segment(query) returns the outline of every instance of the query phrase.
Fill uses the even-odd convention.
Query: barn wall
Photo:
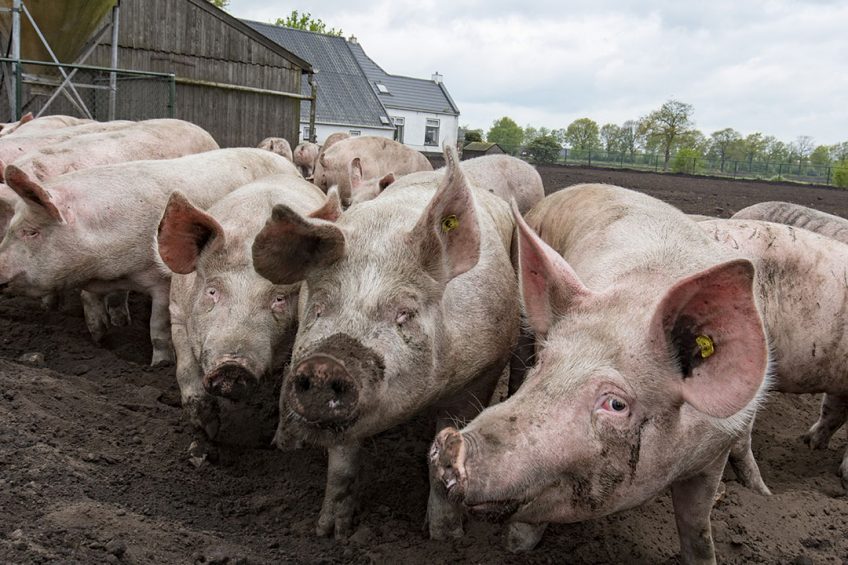
[[[178,77],[279,91],[300,93],[302,69],[262,43],[249,36],[225,19],[220,19],[191,0],[122,0],[119,35],[119,68],[167,73],[173,73]],[[270,95],[232,91],[214,87],[176,84],[175,117],[193,122],[208,130],[222,147],[255,146],[266,136],[285,137],[293,146],[297,143],[300,114],[300,100]],[[108,43],[97,47],[88,64],[110,66],[111,48]],[[119,92],[119,106],[131,103],[135,104],[145,97],[143,84],[139,83],[138,93]],[[139,106],[138,117],[147,117],[144,110]],[[118,114],[129,118],[125,106]],[[118,88],[133,89],[133,84]]]

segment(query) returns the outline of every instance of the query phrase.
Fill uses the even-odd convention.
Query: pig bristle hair
[[[739,435],[746,432],[748,425],[759,409],[763,407],[771,394],[774,390],[775,379],[774,374],[776,366],[772,347],[770,345],[767,365],[763,381],[760,387],[752,400],[741,410],[728,418],[710,418],[710,421],[713,426],[730,435]]]

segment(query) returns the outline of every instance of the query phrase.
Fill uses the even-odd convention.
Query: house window
[[[307,142],[310,138],[310,129],[308,125],[307,125],[303,127],[302,140]]]
[[[389,91],[386,85],[381,83],[376,83],[376,86],[380,94],[389,94]]]
[[[427,119],[426,124],[424,144],[430,146],[438,146],[439,140],[439,133],[440,121],[437,119]]]
[[[392,117],[392,120],[395,127],[394,140],[400,143],[404,143],[404,136],[405,118],[401,117]]]
[[[349,135],[353,137],[362,135],[360,130],[349,130]]]

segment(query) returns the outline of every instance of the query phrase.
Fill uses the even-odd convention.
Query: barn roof
[[[497,145],[496,143],[484,142],[471,142],[466,145],[463,148],[464,151],[480,151],[484,152],[488,150]]]
[[[459,115],[459,110],[442,82],[389,74],[370,58],[365,53],[362,47],[355,41],[349,41],[348,46],[371,84],[378,93],[379,98],[385,107],[455,115]],[[387,92],[384,92],[378,87],[381,83]]]
[[[242,20],[249,26],[299,57],[311,63],[318,86],[318,99],[316,107],[316,119],[319,123],[393,129],[385,108],[376,95],[358,62],[351,51],[345,38],[294,29],[255,21]],[[309,113],[309,104],[301,104],[301,121],[307,121]],[[307,81],[302,82],[302,94],[310,95],[310,87]]]

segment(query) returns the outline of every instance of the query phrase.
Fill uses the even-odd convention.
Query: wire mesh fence
[[[672,155],[666,165],[663,155],[632,152],[611,152],[568,149],[563,154],[558,162],[562,164],[622,168],[659,172],[674,172],[692,174],[778,181],[790,181],[840,186],[844,186],[842,179],[848,169],[848,163],[815,164],[808,161],[796,161],[791,163],[753,160],[735,160],[679,154]]]
[[[139,120],[168,117],[174,117],[175,79],[173,75],[81,65],[71,65],[32,61],[22,61],[19,65],[12,59],[0,57],[0,121],[14,121],[24,113],[31,112],[36,116],[62,114],[105,121],[115,119]]]

